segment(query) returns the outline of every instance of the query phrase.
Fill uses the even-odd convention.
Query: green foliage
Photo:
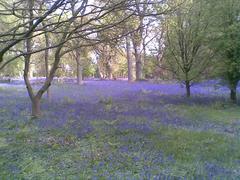
[[[18,59],[20,58],[17,59],[13,62],[9,64],[2,70],[1,69],[0,76],[18,77],[22,77],[23,73],[24,61],[23,63],[22,59]]]
[[[187,119],[187,120],[192,122],[193,121],[197,124],[202,124],[207,123],[211,118],[211,123],[213,123],[216,125],[229,125],[233,123],[237,123],[238,119],[240,115],[239,107],[228,103],[220,102],[216,102],[208,106],[197,105],[191,106],[182,104],[180,105],[173,105],[164,108],[172,114],[176,114],[180,117]]]
[[[157,70],[158,66],[157,68],[156,64],[155,60],[156,61],[154,57],[152,56],[148,56],[144,58],[145,60],[144,67],[143,71],[144,70],[145,77],[148,78],[153,78],[153,77],[157,75],[155,74],[154,74]]]
[[[173,73],[175,78],[181,81],[189,81],[189,82],[198,80],[202,78],[204,74],[211,64],[211,60],[212,53],[208,46],[209,41],[208,36],[209,30],[208,25],[211,21],[206,10],[205,10],[208,4],[205,0],[199,1],[185,1],[172,15],[167,18],[166,26],[167,26],[167,38],[166,46],[167,46],[165,55],[166,65]]]
[[[215,37],[215,41],[212,44],[212,46],[215,50],[218,55],[218,60],[216,66],[218,70],[217,72],[218,76],[219,76],[226,80],[226,81],[229,86],[229,88],[235,90],[238,82],[240,79],[240,34],[239,30],[240,26],[239,11],[240,8],[238,0],[227,1],[229,0],[222,0],[218,3],[214,2],[211,3],[215,3],[214,8],[215,10],[213,11],[218,13],[214,16],[211,16],[215,19],[215,23],[211,25],[214,32],[213,37]],[[212,8],[211,11],[213,12]]]
[[[83,70],[83,77],[94,77],[94,76],[96,72],[96,68],[94,64],[91,64],[91,62],[87,62],[89,63],[85,63]]]

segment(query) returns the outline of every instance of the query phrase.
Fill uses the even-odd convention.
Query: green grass
[[[212,123],[227,125],[230,124],[235,123],[235,122],[240,124],[240,107],[235,105],[219,103],[215,103],[215,104],[209,106],[199,105],[187,105],[181,104],[183,105],[171,105],[168,109],[171,113],[175,113],[179,116],[184,117],[190,121],[192,122],[201,123],[205,122]]]
[[[94,176],[104,176],[105,171],[110,175],[117,177],[117,172],[134,177],[140,177],[143,167],[148,166],[152,168],[152,173],[157,175],[160,171],[166,174],[179,177],[200,175],[203,176],[207,173],[204,168],[206,163],[211,163],[223,167],[232,172],[239,172],[239,165],[234,161],[240,159],[240,143],[238,138],[208,131],[206,132],[200,132],[160,125],[154,125],[154,130],[148,134],[142,134],[141,132],[129,131],[121,132],[111,129],[107,131],[100,128],[105,125],[110,127],[115,125],[107,125],[103,121],[103,124],[95,123],[96,130],[84,138],[79,139],[73,134],[63,129],[43,131],[30,124],[23,125],[19,130],[13,129],[0,134],[0,165],[1,179],[62,179],[88,179]],[[137,149],[125,154],[118,154],[117,149],[124,145],[128,147]],[[158,157],[158,152],[163,152],[163,163],[155,164],[151,161]],[[94,169],[100,162],[104,162],[104,166],[96,171]],[[107,158],[113,155],[112,163]],[[138,162],[133,161],[133,157],[139,158]],[[168,160],[171,155],[175,161]],[[128,137],[128,142],[122,139]]]
[[[0,179],[83,179],[105,179],[110,176],[114,179],[152,179],[154,175],[162,174],[173,177],[181,177],[209,179],[209,171],[213,172],[216,179],[240,179],[240,140],[239,136],[240,122],[240,107],[228,104],[217,103],[212,105],[205,106],[197,105],[173,105],[167,104],[157,107],[148,106],[148,102],[142,101],[140,105],[145,109],[152,108],[156,111],[164,109],[172,117],[184,118],[184,121],[197,125],[197,127],[201,127],[206,123],[218,125],[221,128],[217,131],[213,128],[205,129],[182,126],[164,125],[157,119],[151,122],[152,131],[147,133],[130,129],[124,130],[118,130],[117,125],[121,122],[126,121],[130,123],[143,124],[148,123],[147,117],[128,117],[120,116],[112,121],[103,119],[90,122],[94,130],[85,137],[78,138],[72,129],[72,125],[77,123],[80,117],[74,117],[74,113],[69,109],[69,122],[64,128],[44,129],[37,126],[38,119],[31,120],[29,116],[29,112],[25,110],[21,111],[18,118],[13,121],[11,117],[11,111],[17,103],[17,100],[10,99],[6,108],[0,109]],[[113,109],[123,112],[128,108],[128,105],[121,104],[109,98],[100,100],[107,112]],[[67,107],[75,101],[68,98],[64,98],[57,106]],[[226,133],[225,128],[235,123],[233,132]],[[125,152],[119,150],[126,146],[128,150]],[[57,117],[52,116],[52,121],[58,121]],[[49,116],[48,111],[44,111],[45,116]],[[149,178],[148,173],[153,175]],[[27,100],[23,98],[19,98],[22,100]]]
[[[179,129],[167,127],[163,127],[159,129],[159,134],[155,134],[152,138],[159,148],[169,155],[172,154],[175,158],[180,164],[186,164],[194,162],[203,163],[206,161],[214,162],[221,162],[226,165],[229,165],[232,161],[232,159],[238,159],[240,154],[237,150],[240,144],[238,140],[230,136],[209,132],[199,132],[191,131],[184,129]]]

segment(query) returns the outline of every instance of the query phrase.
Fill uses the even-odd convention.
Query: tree
[[[136,26],[136,31],[131,34],[131,37],[134,51],[136,70],[136,80],[142,80],[144,77],[143,73],[144,61],[144,56],[142,55],[143,45],[143,39],[144,29],[148,26],[145,26],[144,22],[147,12],[147,7],[149,3],[148,0],[144,0],[142,4],[141,1],[137,0],[136,1],[136,7],[135,5],[137,15],[135,19],[134,23],[137,27]]]
[[[74,58],[76,62],[77,72],[77,83],[78,85],[82,85],[83,83],[83,64],[81,58],[81,50],[80,45],[81,43],[79,39],[73,39],[72,42],[71,41],[74,50],[72,52]],[[74,0],[71,3],[71,10],[73,15],[75,13],[76,9],[75,9],[77,2],[78,1]],[[76,21],[78,20],[74,21],[74,23],[73,23],[75,28],[77,28],[77,26],[79,22]],[[80,20],[83,21],[83,19]],[[79,32],[78,35],[80,35]]]
[[[218,12],[216,14],[212,14],[215,23],[212,25],[214,33],[213,35],[214,39],[212,46],[215,51],[218,55],[218,59],[217,63],[218,70],[217,74],[225,80],[230,90],[230,98],[232,102],[237,103],[237,86],[240,79],[240,30],[239,32],[240,26],[240,5],[238,0],[222,0],[217,2],[212,1],[214,9],[214,12]],[[211,12],[213,11],[211,8]]]
[[[166,0],[168,1],[162,0],[158,1],[158,3],[154,2],[156,1],[146,0],[136,0],[136,15],[135,19],[133,23],[136,27],[136,31],[132,34],[132,40],[136,65],[136,80],[139,80],[144,79],[144,71],[143,73],[145,60],[144,59],[146,55],[146,46],[153,40],[152,33],[149,33],[152,31],[151,26],[152,23],[156,22],[159,16],[163,16],[168,14],[173,11],[175,11],[175,8],[179,6],[182,2],[180,1],[176,1],[172,6],[172,1]]]
[[[168,68],[172,71],[177,79],[184,82],[186,90],[186,96],[190,98],[191,92],[190,88],[192,82],[200,78],[210,64],[211,60],[212,53],[207,45],[207,38],[209,21],[204,10],[205,0],[199,1],[187,1],[170,16],[167,23],[167,37],[166,48],[167,52],[165,57],[167,64]]]
[[[128,80],[129,82],[133,82],[134,81],[133,70],[133,64],[132,53],[131,44],[130,37],[128,36],[126,36],[126,52],[127,56],[128,72]]]
[[[128,1],[123,0],[119,2],[113,3],[104,3],[100,2],[93,5],[86,0],[82,1],[78,1],[76,9],[74,13],[69,13],[68,8],[71,4],[70,0],[67,5],[58,12],[60,16],[57,18],[52,17],[53,22],[51,22],[51,30],[48,29],[48,32],[55,36],[55,41],[49,48],[54,49],[54,57],[53,64],[51,68],[48,76],[39,90],[35,94],[29,79],[29,69],[31,61],[31,54],[34,52],[40,52],[46,49],[34,49],[34,34],[38,32],[32,32],[31,37],[26,39],[26,45],[24,77],[25,82],[32,104],[32,116],[36,117],[40,116],[41,112],[40,107],[40,103],[42,96],[47,90],[49,88],[57,70],[62,57],[66,54],[74,50],[72,47],[70,49],[67,45],[68,42],[74,39],[78,39],[82,42],[79,46],[73,47],[76,49],[83,47],[96,45],[102,42],[94,35],[111,28],[121,23],[125,22],[132,14],[124,16],[117,21],[108,22],[106,25],[103,20],[107,16],[114,11],[121,11],[126,5],[131,6]],[[33,8],[35,4],[32,0],[28,0],[28,9],[27,14],[29,19],[27,28],[31,28],[33,21],[34,17]],[[76,27],[74,24],[75,21],[79,22]],[[84,18],[87,21],[83,21]],[[120,37],[114,37],[113,39]]]
[[[29,20],[32,22],[27,21],[26,18],[25,14],[28,10],[29,12],[28,6],[24,6],[26,5],[26,1],[22,0],[18,1],[7,2],[6,0],[1,0],[0,3],[1,12],[0,14],[3,20],[4,18],[2,17],[11,17],[6,24],[9,24],[8,28],[1,28],[0,39],[1,37],[0,46],[1,44],[0,51],[0,70],[4,68],[6,65],[20,57],[25,55],[25,53],[19,50],[17,55],[8,59],[4,58],[4,55],[8,53],[10,51],[15,51],[15,46],[29,38],[33,35],[33,33],[39,26],[45,20],[58,9],[66,4],[66,0],[56,0],[52,2],[49,3],[49,7],[45,9],[44,13],[43,14],[39,16],[35,16],[32,20]],[[26,26],[29,26],[27,30],[26,31]]]
[[[137,17],[141,15],[141,18],[146,15],[158,15],[153,13],[152,12],[152,7],[162,1],[133,1],[123,0],[119,1],[111,0],[112,1],[100,0],[91,1],[85,0],[48,0],[14,0],[12,4],[4,0],[0,0],[1,2],[2,9],[0,13],[5,16],[11,16],[15,18],[9,22],[14,26],[12,28],[2,29],[0,34],[2,47],[0,50],[0,69],[3,69],[6,65],[20,57],[24,57],[24,79],[30,99],[32,103],[32,115],[36,117],[41,114],[40,104],[42,96],[49,88],[58,69],[63,56],[73,51],[80,52],[84,47],[95,46],[104,42],[113,42],[129,34],[128,30],[122,34],[114,34],[108,37],[100,38],[96,35],[102,32],[107,32],[117,26],[126,23],[128,19],[134,16]],[[44,52],[45,68],[46,72],[45,73],[46,78],[41,87],[36,92],[33,88],[30,79],[31,64],[37,60],[33,59]],[[123,15],[121,17],[110,19],[106,18],[110,15],[119,13]],[[45,38],[45,45],[43,46],[37,44],[37,39]],[[51,51],[52,64],[50,69],[48,70],[48,62],[50,55],[50,49]],[[5,55],[10,52],[16,53],[14,57],[7,59]],[[139,14],[137,6],[146,8],[144,12],[148,12]],[[70,47],[67,45],[72,41],[79,42]],[[109,68],[109,76],[111,76],[111,68]],[[122,13],[128,8],[128,13]],[[74,3],[74,12],[71,8]],[[148,7],[147,2],[149,6],[149,11],[146,10]]]
[[[169,71],[168,71],[163,67],[164,65],[164,53],[166,53],[166,32],[165,17],[163,16],[158,19],[157,24],[153,29],[152,33],[153,35],[153,40],[151,41],[150,52],[150,59],[148,63],[152,64],[152,68],[153,67],[151,71],[153,72],[153,77],[156,78],[156,77],[159,78],[163,79],[170,76]]]

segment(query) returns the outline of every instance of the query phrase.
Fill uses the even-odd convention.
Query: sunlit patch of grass
[[[155,134],[151,137],[156,144],[168,154],[173,154],[176,159],[182,162],[190,162],[194,160],[209,161],[216,161],[223,162],[228,159],[231,160],[229,157],[231,157],[236,159],[240,156],[240,152],[234,150],[235,148],[240,147],[238,140],[228,136],[208,131],[206,132],[199,132],[182,129],[163,126],[158,129],[159,134]]]
[[[228,169],[234,168],[237,172],[238,167],[237,160],[240,156],[240,150],[239,152],[240,145],[239,140],[229,136],[224,135],[211,132],[199,132],[178,128],[178,129],[170,127],[162,126],[158,129],[158,133],[153,133],[149,137],[153,143],[167,155],[172,155],[176,162],[173,166],[164,168],[170,168],[174,172],[179,175],[183,174],[186,175],[207,174],[205,167],[206,163],[216,164],[221,167]]]
[[[214,104],[209,106],[197,105],[183,105],[185,104],[177,105],[171,105],[167,106],[167,110],[170,112],[175,113],[181,117],[183,117],[193,122],[202,123],[204,122],[222,124],[231,124],[237,121],[240,123],[240,118],[239,120],[240,114],[240,107],[234,105],[222,103],[216,103]]]

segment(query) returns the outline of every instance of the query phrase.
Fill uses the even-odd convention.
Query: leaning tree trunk
[[[192,96],[191,95],[190,82],[191,81],[186,80],[188,81],[185,81],[186,95],[188,97]]]
[[[77,83],[78,85],[82,85],[83,83],[83,74],[82,76],[83,72],[83,68],[82,68],[80,56],[79,49],[76,50],[76,55],[77,69]]]
[[[134,81],[133,74],[133,63],[131,53],[131,48],[130,41],[129,37],[126,37],[126,51],[127,55],[128,71],[128,80],[129,82],[133,82]]]

